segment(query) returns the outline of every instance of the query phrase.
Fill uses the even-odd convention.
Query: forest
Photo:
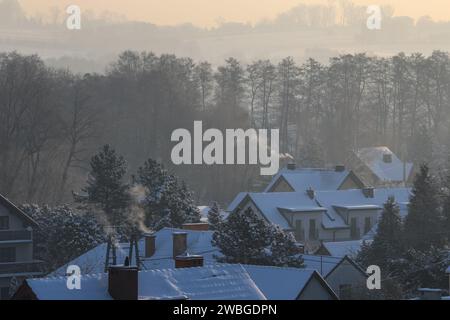
[[[208,62],[167,54],[157,55],[151,52],[124,51],[103,73],[74,74],[68,70],[56,69],[45,64],[39,56],[7,52],[0,55],[0,193],[19,203],[62,204],[73,201],[72,192],[80,190],[87,180],[90,158],[105,144],[111,145],[126,161],[128,179],[132,180],[135,172],[149,158],[156,160],[182,179],[193,192],[197,204],[209,203],[214,200],[226,205],[239,191],[257,189],[261,180],[258,166],[206,166],[174,166],[169,157],[174,144],[170,140],[171,133],[178,128],[191,129],[195,120],[202,120],[204,128],[231,129],[235,128],[280,129],[280,157],[294,158],[301,165],[311,167],[345,163],[351,152],[361,147],[386,144],[403,159],[419,164],[425,162],[434,170],[446,170],[449,147],[450,61],[448,53],[437,50],[430,55],[400,53],[391,57],[378,57],[362,53],[335,56],[325,65],[311,58],[300,65],[290,56],[277,63],[267,60],[257,60],[247,65],[231,57],[216,68]]]

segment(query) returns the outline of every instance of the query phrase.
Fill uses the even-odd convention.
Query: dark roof
[[[31,217],[21,210],[8,199],[2,195],[0,193],[0,204],[1,204],[7,208],[12,213],[18,215],[21,219],[34,226],[39,227],[38,223],[34,220]]]

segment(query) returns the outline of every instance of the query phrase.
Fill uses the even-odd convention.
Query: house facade
[[[33,229],[38,227],[36,222],[18,208],[4,196],[0,195],[0,299],[8,299],[11,295],[14,283],[20,284],[21,281],[26,278],[41,275],[40,269],[41,265],[41,261],[36,261],[33,257]]]

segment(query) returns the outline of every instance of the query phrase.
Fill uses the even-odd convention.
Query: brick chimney
[[[174,260],[177,256],[183,255],[186,252],[187,248],[187,233],[185,232],[175,232],[172,234],[173,238],[173,256]]]
[[[175,257],[175,268],[183,268],[202,267],[204,264],[204,260],[203,256],[199,255],[190,255],[186,254],[188,255],[182,255]]]
[[[336,165],[335,168],[335,172],[342,172],[346,170],[346,169],[345,165]]]
[[[368,198],[374,198],[374,188],[372,187],[366,187],[368,188],[363,188],[362,191],[365,197]]]
[[[111,297],[116,300],[138,300],[138,267],[120,266],[118,265],[109,267],[108,278],[108,291]]]
[[[208,231],[209,229],[209,224],[207,223],[186,223],[182,225],[182,229],[186,230],[201,231]]]
[[[156,248],[156,237],[155,235],[150,233],[146,233],[145,235],[144,233],[145,249],[145,257],[148,258],[154,255]]]
[[[392,154],[388,153],[384,153],[386,154],[383,154],[383,162],[386,163],[392,163]]]

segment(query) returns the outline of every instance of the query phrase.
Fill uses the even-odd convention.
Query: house
[[[384,204],[392,195],[403,209],[401,214],[406,214],[411,190],[407,188],[365,188],[363,189],[356,189],[325,191],[317,191],[310,189],[305,192],[280,192],[258,193],[239,193],[226,210],[230,213],[239,210],[245,210],[249,208],[268,222],[278,225],[287,232],[292,232],[298,242],[304,244],[306,249],[313,252],[318,249],[322,241],[337,241],[358,240],[369,234],[373,233]]]
[[[143,238],[138,241],[138,248],[140,259],[140,266],[142,270],[163,269],[175,268],[175,257],[180,255],[187,254],[194,256],[202,256],[206,264],[216,263],[214,256],[220,256],[220,252],[218,248],[212,246],[211,240],[214,232],[210,231],[172,228],[164,228],[153,234],[146,234]],[[105,267],[107,244],[103,243],[92,249],[51,273],[51,276],[62,276],[66,275],[68,265],[79,265],[82,274],[96,274],[105,272]],[[123,263],[125,259],[129,254],[130,243],[119,243],[117,246],[117,263]],[[130,264],[137,265],[136,260],[134,255]],[[189,225],[185,227],[193,227]]]
[[[266,298],[253,281],[246,270],[240,265],[217,264],[202,267],[148,270],[138,271],[137,267],[114,266],[109,269],[108,273],[104,273],[82,276],[80,289],[68,290],[67,285],[67,276],[61,277],[34,279],[26,279],[14,295],[12,299],[23,300],[156,300],[266,300]]]
[[[339,190],[365,188],[362,182],[352,171],[346,170],[344,166],[337,166],[332,169],[314,169],[296,168],[295,164],[288,164],[288,166],[279,171],[272,179],[263,192],[304,192],[309,189],[318,190]]]
[[[140,270],[150,270],[171,269],[189,264],[193,265],[197,261],[204,266],[217,265],[216,258],[221,255],[220,250],[211,243],[213,233],[208,231],[165,228],[151,235],[145,235],[138,243],[140,255]],[[339,266],[330,273],[331,268],[324,269],[324,266],[331,267],[337,266],[344,258],[301,255],[305,262],[306,268],[293,271],[288,268],[267,267],[268,274],[265,279],[258,273],[255,266],[252,270],[256,273],[249,272],[254,280],[268,298],[279,297],[280,293],[264,291],[268,286],[267,281],[273,281],[277,283],[287,282],[286,274],[295,275],[294,288],[289,297],[293,299],[304,299],[311,296],[310,289],[304,289],[311,276],[315,278],[312,282],[322,281],[310,272],[305,274],[306,269],[316,270],[319,275],[327,276],[339,274],[342,267],[348,263]],[[51,274],[52,277],[67,276],[67,265],[76,265],[80,267],[82,274],[99,274],[105,272],[106,244],[102,244],[75,259]],[[345,275],[331,290],[337,294],[334,288],[339,289],[339,284],[351,284],[359,282],[361,278],[360,269],[354,264],[353,269],[348,267]],[[120,243],[117,249],[117,260],[120,264],[128,256],[129,248],[129,243]],[[328,293],[332,295],[326,287],[324,288],[327,294],[318,295],[323,298],[328,297]],[[134,256],[129,263],[133,266],[138,265]],[[310,287],[318,287],[314,283]],[[298,289],[296,293],[292,292]]]
[[[358,177],[368,186],[400,186],[411,185],[414,175],[413,164],[408,162],[404,162],[397,157],[387,146],[380,146],[378,147],[374,147],[362,148],[353,153],[349,158],[349,164]]]
[[[38,227],[37,223],[17,207],[5,197],[0,194],[0,299],[9,299],[11,284],[14,282],[20,283],[24,278],[42,275],[41,274],[42,261],[38,261],[33,258],[33,229]]]
[[[337,300],[338,298],[336,294],[333,290],[317,271],[312,269],[291,268],[267,266],[244,265],[244,267],[252,279],[268,300]]]
[[[317,271],[325,280],[337,295],[343,300],[357,298],[359,294],[363,292],[367,289],[366,282],[368,276],[364,270],[353,260],[347,256],[342,257],[313,255],[301,255],[306,269],[312,269]]]
[[[314,254],[321,255],[340,257],[344,257],[347,256],[353,259],[357,256],[361,249],[364,244],[369,245],[372,243],[372,240],[366,240],[362,239],[362,240],[347,241],[329,242],[322,242],[320,247]]]

